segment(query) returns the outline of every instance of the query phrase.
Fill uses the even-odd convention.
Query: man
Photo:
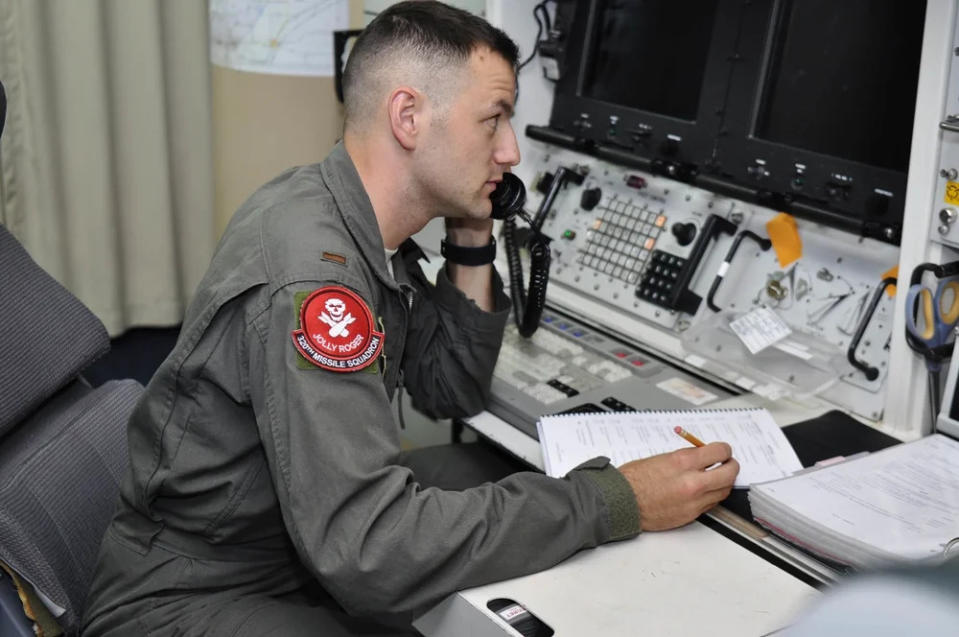
[[[520,155],[509,119],[515,99],[516,46],[503,33],[468,13],[434,2],[404,2],[385,10],[367,27],[351,53],[344,79],[346,118],[344,138],[323,163],[286,172],[255,193],[234,216],[187,313],[178,344],[151,382],[129,425],[131,470],[123,483],[120,506],[105,537],[84,626],[87,635],[256,635],[377,634],[409,628],[410,617],[454,590],[547,568],[584,547],[687,523],[727,495],[739,468],[723,443],[614,467],[599,458],[561,480],[528,471],[456,491],[426,486],[425,474],[435,466],[404,467],[389,401],[402,382],[419,408],[432,415],[461,416],[483,410],[507,314],[508,302],[492,266],[490,193]],[[421,254],[408,238],[434,217],[447,216],[447,262],[431,286],[415,261]]]

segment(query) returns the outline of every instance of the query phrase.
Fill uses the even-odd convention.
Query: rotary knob
[[[597,206],[601,200],[602,196],[602,191],[598,186],[593,188],[587,188],[582,192],[580,204],[581,208],[585,210],[591,210]]]
[[[690,222],[685,223],[677,222],[671,228],[671,232],[675,237],[680,246],[684,246],[689,245],[695,238],[697,230],[696,225]]]

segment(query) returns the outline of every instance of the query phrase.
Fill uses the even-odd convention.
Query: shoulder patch
[[[293,344],[308,362],[325,369],[338,372],[349,372],[363,369],[375,361],[383,345],[384,334],[374,330],[375,325],[370,309],[358,294],[342,286],[326,286],[310,293],[300,307],[300,327],[292,332]]]

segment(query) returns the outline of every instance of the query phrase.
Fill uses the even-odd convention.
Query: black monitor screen
[[[718,0],[608,0],[601,4],[590,58],[587,65],[583,94],[587,97],[623,106],[690,121],[695,121]]]
[[[786,2],[777,25],[753,135],[760,139],[844,159],[903,172],[907,171],[925,12],[915,10],[914,0],[794,0]]]

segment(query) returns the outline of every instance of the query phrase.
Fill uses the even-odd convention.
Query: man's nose
[[[500,165],[515,166],[520,162],[520,151],[515,133],[511,125],[504,127],[506,131],[494,154],[494,159],[496,163]]]

